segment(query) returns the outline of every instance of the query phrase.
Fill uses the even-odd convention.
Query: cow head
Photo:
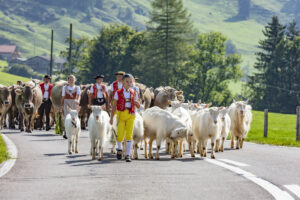
[[[9,101],[12,99],[8,97],[10,97],[11,87],[7,87],[3,86],[4,87],[0,87],[0,101],[4,106],[8,106],[11,102]]]
[[[224,121],[227,113],[228,113],[228,107],[224,108],[222,108],[220,112],[220,117],[222,121]]]
[[[220,116],[219,117],[220,111],[222,108],[213,107],[209,109],[210,116],[213,122],[213,124],[217,124]]]
[[[188,132],[187,128],[186,128],[180,127],[182,128],[177,128],[173,130],[172,131],[170,137],[171,139],[182,138],[186,138],[188,134]]]
[[[100,121],[100,117],[101,113],[103,110],[101,106],[91,106],[92,114],[94,118],[96,121]]]
[[[73,126],[75,124],[76,126],[76,121],[78,118],[78,110],[74,110],[69,107],[67,107],[67,108],[72,120],[72,122]]]
[[[33,101],[34,93],[35,86],[36,88],[38,84],[34,81],[26,83],[22,86],[20,86],[15,89],[15,93],[21,97],[23,101],[25,110],[29,111],[33,111],[34,106]]]
[[[239,102],[235,102],[238,114],[240,117],[244,117],[248,101],[243,102],[245,101],[237,101]]]

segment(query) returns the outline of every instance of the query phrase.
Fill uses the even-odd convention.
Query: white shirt
[[[100,84],[96,83],[97,93],[97,98],[103,98],[102,86]],[[90,89],[90,94],[93,94],[94,92],[94,87],[93,85]],[[108,92],[107,88],[108,87],[104,86],[106,94]]]
[[[140,94],[138,93],[140,93],[140,89],[136,86],[133,86],[132,89],[136,91],[136,93]]]
[[[45,91],[43,97],[44,98],[48,99],[49,98],[49,94],[48,90],[49,88],[49,84],[44,83],[44,87]]]
[[[127,92],[125,88],[123,88],[123,92],[125,100],[126,99],[130,99],[130,93],[129,89]],[[130,102],[126,102],[125,104],[125,108],[131,108],[131,104]],[[114,96],[114,100],[116,100],[117,102],[118,98],[118,93],[116,92]],[[138,96],[136,92],[135,94],[135,98],[136,102],[138,100]]]
[[[123,87],[122,83],[118,82],[118,90],[122,88]],[[114,91],[113,84],[113,82],[110,86],[110,91]]]
[[[64,97],[66,93],[65,88],[67,87],[67,91],[68,90],[72,93],[74,93],[74,90],[76,90],[76,95],[80,95],[81,93],[80,87],[79,86],[75,86],[75,85],[71,87],[72,86],[67,85],[69,86],[65,86],[62,88],[62,96]]]

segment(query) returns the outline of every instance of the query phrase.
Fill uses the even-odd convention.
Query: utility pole
[[[53,66],[53,33],[54,35],[53,30],[52,28],[51,33],[51,45],[50,60],[50,78],[52,76]]]
[[[72,54],[71,56],[72,44],[72,24],[70,24],[70,35],[69,40],[70,38],[69,45],[69,55],[68,59],[69,63],[69,74],[73,73],[72,72],[71,58]]]

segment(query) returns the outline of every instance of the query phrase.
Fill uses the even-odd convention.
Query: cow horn
[[[31,86],[31,89],[34,89],[37,85],[36,81],[34,80],[31,81],[35,84],[32,88]]]

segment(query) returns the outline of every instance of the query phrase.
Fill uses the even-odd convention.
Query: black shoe
[[[122,159],[122,150],[117,150],[117,159],[120,160]]]
[[[66,135],[66,132],[63,133],[63,138],[66,139],[68,139]]]
[[[51,128],[52,127],[46,127],[46,131],[49,131]]]
[[[125,156],[126,163],[127,162],[131,162],[131,159],[129,155]]]

